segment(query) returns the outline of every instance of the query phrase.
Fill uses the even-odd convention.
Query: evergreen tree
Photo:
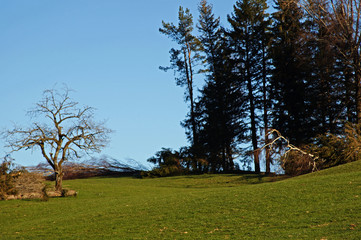
[[[259,121],[257,112],[262,107],[260,107],[263,97],[261,86],[264,78],[263,66],[264,48],[264,28],[267,15],[265,11],[267,10],[267,5],[265,0],[242,0],[236,2],[232,15],[227,17],[232,27],[229,34],[234,45],[234,55],[236,58],[235,72],[237,72],[239,80],[239,84],[246,93],[247,97],[247,104],[246,109],[249,119],[249,127],[253,151],[253,155],[255,166],[255,171],[260,173],[260,165],[258,147],[258,137]]]
[[[179,7],[178,20],[178,24],[177,26],[172,23],[167,23],[163,21],[162,22],[163,27],[159,29],[159,31],[169,37],[179,45],[179,49],[172,48],[170,51],[170,57],[171,67],[161,67],[159,68],[166,71],[172,68],[175,72],[176,78],[176,84],[186,88],[185,93],[186,101],[189,101],[189,105],[190,109],[189,118],[184,121],[183,126],[187,129],[189,129],[188,136],[191,141],[192,148],[195,155],[198,150],[198,127],[197,120],[194,84],[194,76],[195,72],[194,69],[196,62],[200,60],[198,52],[199,50],[199,40],[192,34],[193,30],[193,17],[189,9],[186,8],[185,10],[181,7]]]
[[[276,12],[272,14],[274,23],[272,32],[273,36],[271,53],[273,68],[271,80],[271,92],[273,103],[273,127],[280,130],[284,136],[287,136],[294,145],[300,145],[306,141],[309,130],[309,114],[306,109],[306,86],[309,69],[305,58],[304,39],[305,33],[302,21],[303,17],[303,12],[294,0],[280,0],[276,2]]]
[[[229,58],[223,29],[220,26],[220,22],[219,18],[215,18],[212,12],[212,7],[204,0],[200,2],[199,10],[200,14],[198,27],[200,34],[199,38],[202,45],[202,49],[205,55],[206,77],[207,77],[206,84],[202,90],[202,94],[200,102],[202,125],[201,138],[211,171],[214,172],[221,170],[226,171],[233,170],[234,166],[234,157],[238,152],[237,148],[244,130],[240,120],[242,120],[242,108],[243,100],[240,96],[239,89],[235,83],[236,78],[233,76],[230,65],[228,62]]]
[[[330,42],[331,34],[322,22],[330,22],[330,17],[328,13],[324,11],[326,4],[326,0],[310,0],[309,3],[314,5],[313,8],[319,17],[319,21],[315,21],[313,17],[308,14],[306,16],[306,26],[307,36],[305,44],[308,50],[304,55],[306,55],[306,61],[310,62],[308,83],[306,89],[306,102],[310,117],[310,129],[314,136],[328,132],[335,133],[341,129],[339,125],[340,119],[344,119],[342,112],[342,108],[339,103],[342,98],[343,86],[339,73],[337,73],[337,53]]]
[[[271,107],[270,92],[269,87],[270,89],[269,81],[271,70],[270,53],[269,55],[270,49],[271,33],[270,31],[271,21],[269,18],[264,20],[260,26],[261,41],[262,57],[262,91],[263,97],[262,101],[263,117],[264,138],[265,138],[264,144],[266,145],[265,150],[266,173],[270,173],[270,167],[272,162],[272,159],[269,146],[266,146],[270,143],[269,136],[269,128],[270,120],[269,111]]]
[[[361,92],[360,81],[361,75],[360,60],[360,45],[361,37],[359,24],[361,11],[360,7],[356,8],[354,13],[350,8],[354,7],[354,1],[350,0],[342,0],[335,5],[331,4],[328,9],[331,17],[329,23],[331,26],[331,37],[329,43],[338,50],[336,54],[337,58],[336,67],[338,74],[339,82],[343,84],[337,91],[341,93],[340,100],[344,108],[344,110],[341,115],[343,120],[354,123],[360,123],[361,119]]]

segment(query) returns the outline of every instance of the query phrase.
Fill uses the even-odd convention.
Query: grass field
[[[0,239],[361,239],[361,161],[326,170],[294,178],[274,182],[275,178],[252,175],[210,175],[190,176],[150,179],[138,179],[125,177],[117,178],[95,178],[64,181],[65,187],[77,190],[79,194],[77,198],[55,198],[45,202],[33,200],[0,201]]]

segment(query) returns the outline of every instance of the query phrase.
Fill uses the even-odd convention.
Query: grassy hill
[[[154,179],[114,178],[95,178],[64,181],[65,187],[78,190],[78,198],[63,198],[51,199],[47,202],[17,200],[0,202],[0,239],[360,239],[361,233],[361,161],[318,172],[276,182],[280,179],[255,175],[209,175],[174,177]]]

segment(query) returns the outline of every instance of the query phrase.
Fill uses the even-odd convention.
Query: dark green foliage
[[[234,61],[234,70],[237,75],[238,83],[239,87],[245,92],[246,98],[244,111],[248,113],[245,121],[249,129],[249,134],[253,149],[253,156],[256,172],[260,172],[260,163],[258,151],[259,138],[258,133],[259,127],[259,114],[256,112],[262,108],[261,104],[263,97],[261,86],[264,78],[264,58],[265,56],[263,51],[265,46],[265,29],[268,23],[265,19],[269,16],[266,13],[267,5],[265,0],[242,0],[235,3],[233,15],[227,17],[232,27],[229,34],[232,45]]]
[[[311,28],[310,35],[313,40],[313,53],[307,59],[314,60],[313,71],[315,82],[319,83],[313,86],[317,93],[314,97],[318,96],[319,109],[315,111],[319,114],[315,119],[323,133],[327,131],[334,133],[340,130],[346,121],[357,123],[361,118],[361,103],[360,72],[361,74],[360,55],[361,50],[360,45],[361,36],[360,33],[361,8],[359,6],[359,1],[347,0],[334,1],[318,0],[310,0],[306,1],[300,0],[304,6]],[[309,39],[307,39],[306,44],[310,45]]]
[[[208,170],[212,172],[217,172],[221,170],[226,171],[234,170],[234,158],[239,152],[237,144],[241,142],[245,130],[242,123],[244,115],[243,111],[244,99],[241,90],[237,85],[237,79],[232,71],[232,67],[230,63],[230,50],[224,34],[224,30],[220,27],[219,18],[215,18],[211,6],[206,1],[202,1],[199,7],[200,14],[198,27],[200,34],[199,38],[202,45],[202,50],[205,56],[205,63],[206,81],[205,85],[201,91],[201,95],[199,103],[200,121],[200,142],[203,148],[203,153],[208,163]]]
[[[148,159],[147,161],[151,163],[159,165],[160,167],[169,166],[174,166],[172,165],[180,166],[179,153],[168,148],[162,148],[162,150],[157,152],[154,157]]]
[[[180,157],[180,153],[176,151],[172,151],[171,149],[167,148],[162,148],[162,150],[157,152],[154,157],[149,158],[147,161],[149,162],[158,165],[152,170],[147,172],[143,172],[142,175],[144,177],[162,177],[180,175],[184,174],[186,171],[186,167],[185,169],[184,165],[187,165],[187,159],[183,159]]]
[[[360,81],[358,80],[360,68],[359,63],[359,55],[360,48],[358,43],[360,40],[360,35],[353,31],[359,32],[359,23],[355,24],[354,22],[357,18],[351,13],[349,8],[344,5],[351,3],[351,1],[345,0],[341,0],[332,11],[326,4],[328,11],[331,29],[328,29],[330,32],[328,39],[329,45],[335,49],[335,55],[336,63],[333,65],[337,72],[336,71],[337,84],[335,90],[339,95],[337,99],[341,104],[341,109],[339,118],[346,121],[355,123],[359,121],[359,117],[357,115],[357,106],[359,105],[358,92]],[[358,30],[354,29],[355,26]]]
[[[356,123],[361,121],[361,80],[360,41],[361,8],[356,5],[357,1],[345,0],[336,1],[316,0],[276,0],[271,16],[266,12],[268,8],[265,0],[239,0],[235,3],[233,11],[228,17],[230,29],[226,30],[221,27],[220,19],[215,17],[211,6],[206,0],[202,0],[199,7],[198,36],[192,35],[193,21],[188,9],[179,8],[179,26],[163,23],[161,31],[178,43],[181,49],[171,51],[171,68],[177,70],[177,84],[188,87],[186,95],[190,103],[190,112],[183,123],[191,143],[188,156],[190,160],[186,168],[193,171],[206,172],[228,171],[234,169],[234,162],[237,158],[244,163],[252,157],[254,161],[254,170],[259,173],[263,157],[266,163],[266,172],[270,172],[271,162],[271,148],[263,147],[264,152],[259,151],[261,147],[270,143],[268,132],[273,129],[278,129],[291,143],[300,148],[311,145],[311,150],[326,161],[317,163],[321,168],[359,159],[347,146],[351,141],[347,133],[342,133],[346,122]],[[291,153],[284,160],[289,162],[283,166],[288,174],[295,175],[301,174],[314,169],[306,164],[310,160],[301,154]],[[195,62],[202,64],[200,72],[204,74],[205,80],[197,99],[193,86],[193,75]],[[248,153],[246,158],[240,158],[245,149]],[[351,129],[348,124],[345,129]],[[321,149],[314,149],[316,145]]]
[[[178,18],[178,24],[177,26],[171,23],[162,22],[163,27],[158,30],[167,36],[178,44],[179,49],[172,48],[170,51],[170,59],[171,67],[160,67],[160,69],[165,70],[173,69],[176,76],[176,84],[185,88],[185,96],[190,108],[189,118],[184,122],[183,126],[187,129],[188,137],[191,141],[193,150],[197,152],[198,146],[198,125],[196,119],[195,105],[196,105],[195,99],[194,80],[195,68],[196,62],[200,60],[200,57],[197,52],[199,49],[199,40],[192,34],[193,28],[193,18],[189,10],[179,7]]]
[[[307,62],[304,58],[304,52],[303,45],[305,33],[302,21],[303,15],[302,11],[296,2],[289,0],[283,1],[281,0],[277,2],[276,11],[273,15],[274,24],[273,27],[273,39],[271,49],[273,68],[271,80],[271,95],[273,102],[273,128],[280,130],[283,134],[289,138],[292,143],[298,145],[307,140],[308,120],[308,113],[306,109],[306,99],[305,99],[307,79]]]
[[[339,61],[337,59],[337,52],[330,43],[331,35],[327,28],[323,23],[316,21],[310,16],[306,14],[305,30],[307,33],[307,44],[306,42],[307,51],[306,60],[310,63],[308,68],[309,74],[306,89],[306,103],[309,114],[311,117],[309,121],[311,131],[315,136],[326,132],[337,133],[340,127],[336,119],[346,119],[343,112],[341,103],[339,105],[339,100],[343,98],[343,82],[340,78],[339,73],[340,69],[337,65]],[[330,18],[328,13],[324,12],[325,4],[323,0],[314,5],[315,12],[319,13],[319,19],[323,21],[328,22]]]

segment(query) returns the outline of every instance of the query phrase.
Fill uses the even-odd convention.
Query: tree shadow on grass
[[[235,187],[245,185],[251,185],[258,184],[267,183],[284,180],[289,177],[283,175],[267,174],[262,174],[249,173],[245,174],[213,174],[195,175],[191,175],[171,178],[163,182],[162,187],[181,188],[207,188],[230,187]]]
[[[243,182],[246,184],[257,184],[273,182],[284,180],[290,177],[286,176],[287,175],[274,175],[256,174],[247,174],[240,177],[239,181]]]

